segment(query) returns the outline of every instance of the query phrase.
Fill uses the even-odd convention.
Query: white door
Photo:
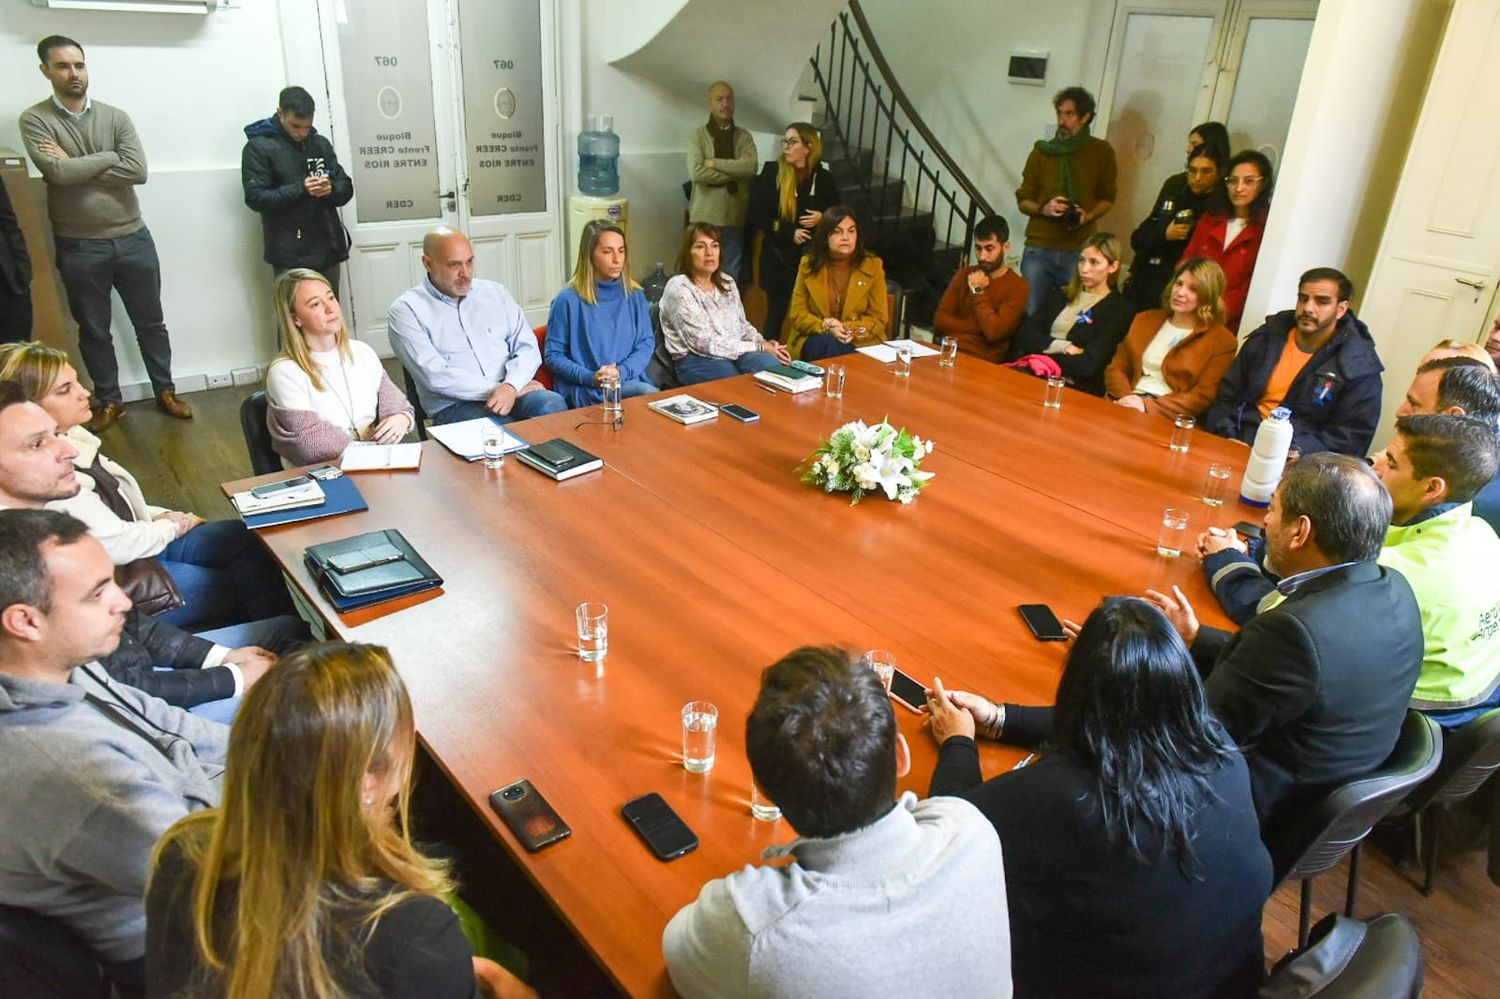
[[[1187,131],[1201,121],[1223,121],[1230,131],[1232,151],[1255,147],[1279,164],[1317,6],[1316,0],[1117,0],[1105,70],[1100,116],[1107,124],[1106,138],[1114,148],[1119,175],[1117,200],[1104,226],[1125,239],[1152,209],[1155,195],[1166,178],[1183,170]],[[1127,244],[1126,260],[1133,255]]]
[[[344,295],[353,333],[389,356],[387,314],[390,302],[422,280],[421,243],[425,234],[440,223],[463,230],[474,242],[477,276],[499,281],[510,289],[534,324],[540,324],[562,279],[562,216],[557,179],[559,154],[554,0],[318,0],[316,14],[337,150],[354,182],[355,196],[342,213],[353,238]]]
[[[1491,92],[1474,82],[1488,79],[1500,58],[1500,3],[1495,0],[1458,0],[1453,7],[1360,313],[1372,330],[1384,366],[1384,409],[1376,445],[1383,446],[1420,357],[1439,339],[1483,340],[1500,271],[1500,129],[1474,126],[1492,118]]]

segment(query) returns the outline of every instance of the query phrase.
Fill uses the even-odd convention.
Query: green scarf
[[[1059,178],[1063,196],[1076,203],[1073,175],[1071,161],[1073,154],[1083,147],[1090,137],[1090,128],[1086,124],[1078,133],[1068,138],[1061,139],[1057,138],[1036,141],[1035,148],[1039,151],[1058,160]]]

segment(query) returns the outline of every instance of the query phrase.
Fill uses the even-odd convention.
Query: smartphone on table
[[[494,791],[488,798],[492,807],[530,853],[571,836],[571,830],[529,780],[520,780]]]
[[[899,669],[893,669],[890,689],[890,695],[893,700],[912,711],[918,713],[924,713],[927,698],[925,686]]]
[[[636,832],[659,859],[671,860],[690,852],[699,845],[699,839],[658,793],[653,792],[632,800],[623,806],[622,814]]]
[[[1068,638],[1060,621],[1050,607],[1044,604],[1027,604],[1018,606],[1018,611],[1033,634],[1039,641],[1064,641]]]
[[[257,499],[264,499],[276,496],[291,490],[302,488],[310,484],[312,480],[305,474],[291,478],[263,484],[250,488],[250,494]]]
[[[761,417],[756,412],[738,404],[726,404],[720,407],[721,412],[738,421],[747,423],[758,421]]]

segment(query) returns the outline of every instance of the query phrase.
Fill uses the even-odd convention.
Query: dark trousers
[[[90,239],[56,238],[56,257],[72,313],[79,325],[80,351],[93,384],[94,397],[101,403],[122,403],[115,349],[111,334],[111,290],[118,290],[134,330],[155,395],[175,389],[171,374],[171,349],[160,298],[160,264],[149,229],[143,227],[132,234],[114,239]]]
[[[774,340],[782,341],[782,330],[789,307],[792,289],[765,289],[767,305],[766,314],[762,331],[764,338]]]
[[[340,273],[342,262],[335,260],[318,266],[307,268],[318,272],[326,279],[336,299],[340,296]],[[293,268],[279,267],[273,267],[273,276],[277,278]]]
[[[13,290],[0,277],[0,343],[23,342],[32,339],[33,311],[30,288],[17,292]]]

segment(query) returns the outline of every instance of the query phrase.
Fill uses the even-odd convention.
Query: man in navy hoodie
[[[1203,418],[1203,426],[1217,435],[1252,443],[1261,420],[1279,405],[1291,409],[1294,432],[1292,444],[1305,455],[1326,450],[1361,457],[1367,454],[1378,422],[1382,398],[1381,364],[1368,330],[1349,309],[1353,283],[1336,268],[1314,268],[1300,278],[1296,308],[1273,315],[1247,339],[1219,387],[1217,398]]]
[[[315,104],[309,92],[294,85],[281,90],[275,115],[246,125],[247,142],[242,153],[242,182],[246,206],[261,214],[265,247],[264,258],[278,274],[293,268],[311,268],[326,277],[336,297],[339,291],[339,266],[348,256],[348,242],[336,209],[349,202],[353,194],[352,180],[338,163],[332,144],[312,127]]]

